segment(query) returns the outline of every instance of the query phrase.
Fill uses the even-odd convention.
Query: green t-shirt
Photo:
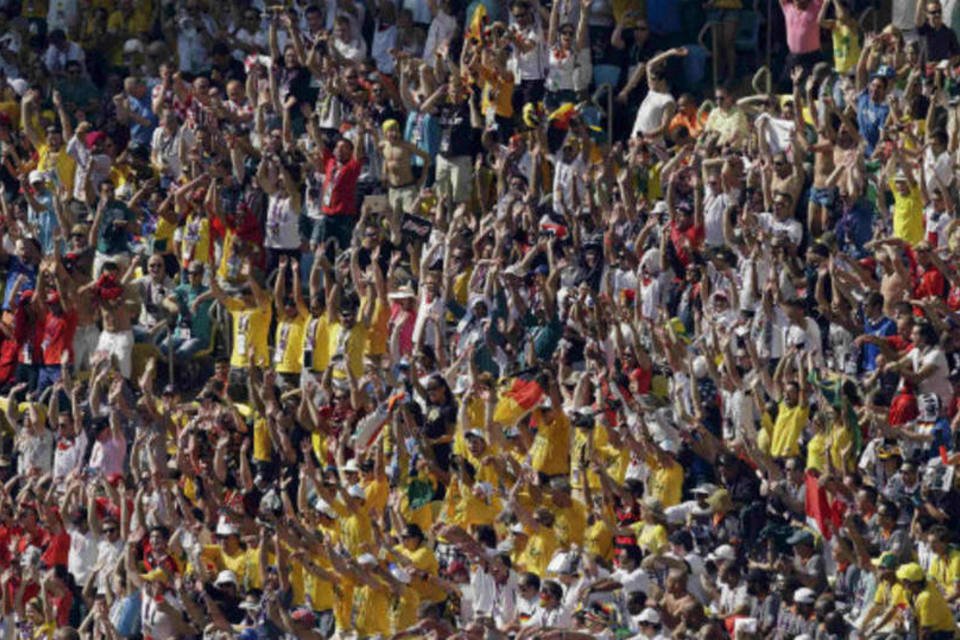
[[[128,224],[135,221],[135,215],[124,203],[118,200],[111,200],[106,205],[98,228],[97,243],[96,248],[98,252],[108,255],[115,255],[129,252],[129,246],[130,234],[128,230]]]

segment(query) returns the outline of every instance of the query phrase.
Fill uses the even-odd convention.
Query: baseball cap
[[[816,593],[810,588],[803,587],[795,591],[794,596],[794,602],[804,604],[813,604],[816,599]]]
[[[655,625],[659,625],[661,621],[660,614],[656,609],[647,606],[635,619],[637,623],[645,623]]]

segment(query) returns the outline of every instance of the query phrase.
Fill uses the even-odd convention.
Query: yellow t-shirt
[[[255,554],[256,550],[250,550],[242,549],[232,555],[228,554],[224,548],[219,545],[208,545],[204,547],[201,557],[205,560],[212,563],[220,570],[229,570],[235,573],[239,585],[244,585],[251,562],[251,554]],[[254,556],[253,562],[257,562]]]
[[[530,450],[531,462],[533,469],[546,475],[569,475],[570,463],[569,456],[570,450],[571,428],[569,420],[561,411],[553,411],[553,420],[546,422],[540,410],[535,410],[533,416],[538,429]]]
[[[37,169],[42,172],[55,171],[60,183],[65,186],[72,192],[76,167],[76,160],[66,152],[66,147],[62,145],[59,150],[55,152],[50,149],[49,145],[45,143],[38,146],[37,151],[39,160],[38,161]]]
[[[304,332],[304,366],[310,366],[311,371],[319,373],[325,371],[330,361],[329,340],[329,322],[326,313],[316,317],[311,316],[308,320]]]
[[[359,637],[379,635],[386,636],[391,633],[390,624],[391,594],[386,586],[379,583],[379,579],[375,578],[378,582],[378,587],[372,587],[365,584],[357,585],[353,593],[353,609],[354,629]]]
[[[385,476],[381,478],[364,481],[362,485],[365,493],[365,502],[369,510],[379,513],[383,512],[386,507],[390,493],[390,489],[388,481]]]
[[[928,581],[923,590],[914,598],[913,607],[919,627],[928,631],[938,632],[940,631],[955,632],[956,627],[950,607],[934,582]]]
[[[248,344],[253,347],[254,355],[257,360],[269,361],[268,334],[273,310],[269,304],[262,307],[246,308],[240,300],[230,299],[225,306],[232,313],[233,335],[233,346],[230,363],[231,367],[238,368],[246,368],[249,364],[247,354]]]
[[[193,211],[183,222],[181,228],[180,259],[185,268],[191,262],[196,261],[206,265],[212,264],[213,257],[209,221],[204,215],[202,211]]]
[[[860,56],[860,45],[859,38],[856,32],[848,26],[837,20],[831,33],[833,46],[834,58],[835,62],[834,67],[839,74],[845,74],[854,68]]]
[[[900,583],[896,582],[891,584],[881,580],[877,585],[874,597],[874,603],[884,607],[897,606],[907,606],[907,601],[904,589]]]
[[[932,557],[928,571],[928,576],[936,581],[948,596],[952,596],[957,590],[957,582],[960,581],[960,550],[953,549],[949,552],[946,558],[936,554]]]
[[[610,527],[604,519],[599,518],[586,529],[584,549],[590,555],[606,559],[612,559],[613,553],[613,532]]]
[[[502,75],[488,72],[484,70],[481,74],[481,80],[478,84],[481,88],[481,112],[484,117],[491,111],[497,116],[505,118],[512,118],[514,114],[512,99],[514,88],[514,77],[512,73]]]
[[[308,319],[308,314],[298,312],[297,317],[291,318],[285,312],[278,312],[280,319],[275,330],[274,359],[274,367],[278,373],[287,374],[298,374],[302,371],[303,348],[305,329]]]
[[[375,305],[370,328],[367,333],[367,337],[365,349],[365,354],[373,356],[382,356],[387,354],[387,350],[389,337],[389,332],[390,306],[383,301],[378,299],[372,302]]]
[[[337,356],[343,356],[351,372],[357,379],[363,376],[363,358],[366,347],[368,328],[358,321],[349,329],[345,329],[341,322],[329,324],[328,335],[328,355],[331,360]]]
[[[177,226],[162,216],[158,216],[157,223],[153,236],[153,249],[155,253],[164,254],[169,254],[173,252],[173,237]]]
[[[312,574],[308,570],[304,569],[304,586],[306,595],[309,599],[312,609],[316,611],[323,611],[333,609],[335,605],[335,595],[333,586],[330,582]],[[310,559],[318,566],[328,571],[332,568],[327,558],[320,554],[316,554]]]
[[[917,244],[924,239],[924,221],[922,196],[919,185],[914,185],[907,195],[900,194],[895,187],[895,183],[891,180],[890,185],[893,194],[894,202],[892,215],[893,221],[893,235],[913,245]]]
[[[390,622],[392,633],[398,633],[416,624],[419,618],[418,612],[421,601],[419,594],[415,589],[406,586],[401,591],[398,599],[395,595],[391,608],[390,615]]]
[[[770,447],[770,454],[776,458],[793,457],[799,455],[799,439],[807,423],[809,412],[809,408],[798,403],[795,407],[790,407],[782,400],[779,405],[777,418],[773,426]]]
[[[848,431],[842,423],[834,423],[828,430],[819,432],[812,437],[807,446],[807,458],[806,469],[816,469],[822,473],[827,472],[827,456],[829,455],[830,464],[836,469],[844,469],[846,464],[843,458],[843,451],[850,443],[852,439]]]
[[[494,495],[489,502],[478,497],[469,489],[457,493],[448,510],[447,522],[457,525],[467,530],[480,525],[494,525],[497,518],[503,511],[501,501]]]
[[[674,506],[680,503],[684,475],[682,466],[675,461],[662,466],[656,459],[647,458],[647,463],[650,468],[651,474],[647,489],[648,496],[660,502],[663,508]]]
[[[651,524],[641,521],[630,526],[636,532],[637,546],[649,553],[656,554],[661,549],[666,548],[668,542],[668,538],[666,530],[664,526],[660,524]]]
[[[394,547],[393,552],[407,559],[420,571],[432,576],[437,576],[439,572],[439,564],[435,554],[429,547],[424,544],[413,550],[408,550],[402,544]],[[410,584],[424,602],[442,602],[448,596],[444,590],[424,579],[414,577]]]
[[[373,532],[372,523],[365,507],[352,513],[341,503],[335,500],[330,505],[338,516],[339,534],[339,539],[350,554],[356,557],[371,550],[375,542]]]
[[[582,502],[574,499],[569,507],[563,508],[558,508],[548,501],[545,505],[553,514],[555,518],[554,526],[559,544],[562,548],[568,548],[572,545],[583,547],[586,527],[587,527],[587,511]]]
[[[546,575],[546,570],[559,545],[556,535],[553,530],[539,525],[537,530],[529,535],[529,539],[518,560],[523,570],[535,573],[542,578]]]

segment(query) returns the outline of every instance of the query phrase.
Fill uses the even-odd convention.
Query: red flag
[[[840,512],[832,507],[828,498],[826,490],[819,485],[818,476],[809,469],[805,475],[805,502],[806,518],[808,525],[817,530],[824,539],[830,540],[834,529],[839,529],[840,523]]]

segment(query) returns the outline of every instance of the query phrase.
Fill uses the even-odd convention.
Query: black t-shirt
[[[440,126],[441,136],[439,149],[440,155],[449,158],[460,156],[472,156],[476,148],[475,138],[477,133],[471,122],[469,102],[464,101],[459,103],[445,102],[440,108],[438,121]]]
[[[926,60],[930,62],[938,62],[960,54],[960,44],[953,30],[942,24],[939,29],[935,29],[927,23],[918,28],[918,34],[925,53]]]

